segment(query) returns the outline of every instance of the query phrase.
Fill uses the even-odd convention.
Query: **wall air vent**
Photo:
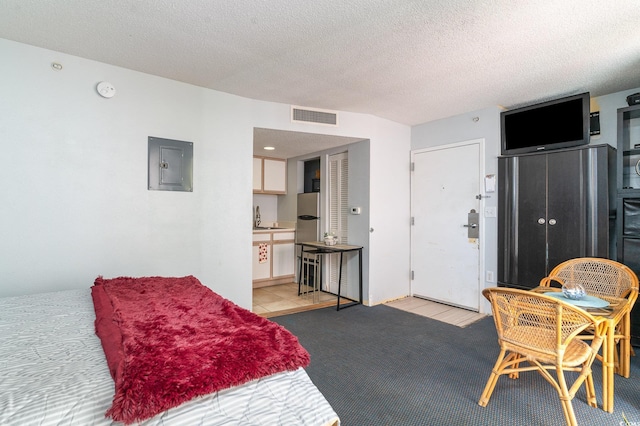
[[[338,126],[338,116],[337,112],[325,110],[305,108],[293,106],[291,108],[291,118],[292,122],[320,124],[334,126]]]

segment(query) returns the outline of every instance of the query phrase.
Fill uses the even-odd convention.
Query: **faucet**
[[[260,209],[259,206],[256,206],[255,213],[254,227],[259,227],[261,223]]]

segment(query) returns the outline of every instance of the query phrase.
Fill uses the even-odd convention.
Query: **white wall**
[[[384,135],[382,139],[370,139],[370,188],[371,194],[369,224],[372,230],[369,240],[372,248],[369,258],[369,285],[367,297],[371,304],[376,304],[399,298],[410,294],[410,146],[403,141],[411,139],[411,129],[399,134],[389,121],[374,128],[377,134]]]
[[[278,210],[279,196],[270,194],[253,194],[253,208],[255,213],[256,207],[259,207],[260,209],[261,222],[262,226],[270,226],[272,222],[277,222],[279,218],[278,214]]]
[[[0,39],[0,141],[4,158],[0,174],[3,184],[3,201],[0,205],[0,297],[91,286],[96,276],[194,275],[215,291],[245,307],[251,307],[251,273],[252,151],[253,127],[353,136],[358,135],[371,140],[371,217],[392,225],[408,217],[409,199],[408,177],[409,127],[363,114],[340,113],[340,128],[290,123],[289,105],[269,103],[234,96],[6,40]],[[147,140],[148,135],[194,142],[194,192],[147,191]],[[408,223],[365,248],[383,264],[372,267],[370,285],[378,293],[395,293],[394,283],[406,280],[409,256]],[[94,85],[103,80],[111,81],[117,92],[111,100],[97,96]],[[379,254],[379,246],[394,253],[388,258]],[[51,62],[62,63],[63,71],[53,71]]]
[[[2,180],[8,183],[3,191],[5,201],[0,206],[2,225],[0,296],[91,286],[96,276],[195,275],[205,284],[245,305],[251,300],[250,285],[251,271],[237,266],[243,259],[248,263],[251,244],[250,236],[233,231],[250,223],[251,200],[249,186],[251,181],[252,125],[242,112],[251,108],[249,100],[5,40],[0,40],[0,54],[3,58],[0,70],[0,122],[3,152],[10,158],[0,172]],[[147,191],[147,136],[156,136],[194,142],[194,192]],[[116,97],[105,99],[96,94],[95,84],[106,79],[116,86]],[[49,66],[53,60],[63,65],[62,71],[55,71]],[[231,168],[228,158],[238,158]]]

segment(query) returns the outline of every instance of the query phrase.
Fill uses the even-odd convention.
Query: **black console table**
[[[337,310],[353,306],[358,304],[362,304],[363,283],[362,282],[362,246],[349,245],[345,244],[338,244],[331,246],[325,244],[324,242],[315,241],[313,242],[302,242],[296,244],[301,246],[301,253],[298,279],[302,280],[302,266],[304,254],[306,252],[318,255],[338,253],[340,254],[338,285]],[[353,302],[351,303],[343,305],[340,304],[341,294],[341,284],[343,257],[344,253],[358,251],[359,298],[357,301],[345,297],[345,299],[351,300]]]

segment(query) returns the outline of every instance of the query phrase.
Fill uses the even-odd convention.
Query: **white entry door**
[[[478,238],[468,238],[468,214],[472,209],[479,213],[480,201],[476,198],[480,193],[480,165],[481,139],[462,143],[412,152],[413,171],[411,185],[411,201],[413,225],[411,229],[411,265],[413,274],[412,295],[478,311],[480,299],[479,276],[479,245]]]

